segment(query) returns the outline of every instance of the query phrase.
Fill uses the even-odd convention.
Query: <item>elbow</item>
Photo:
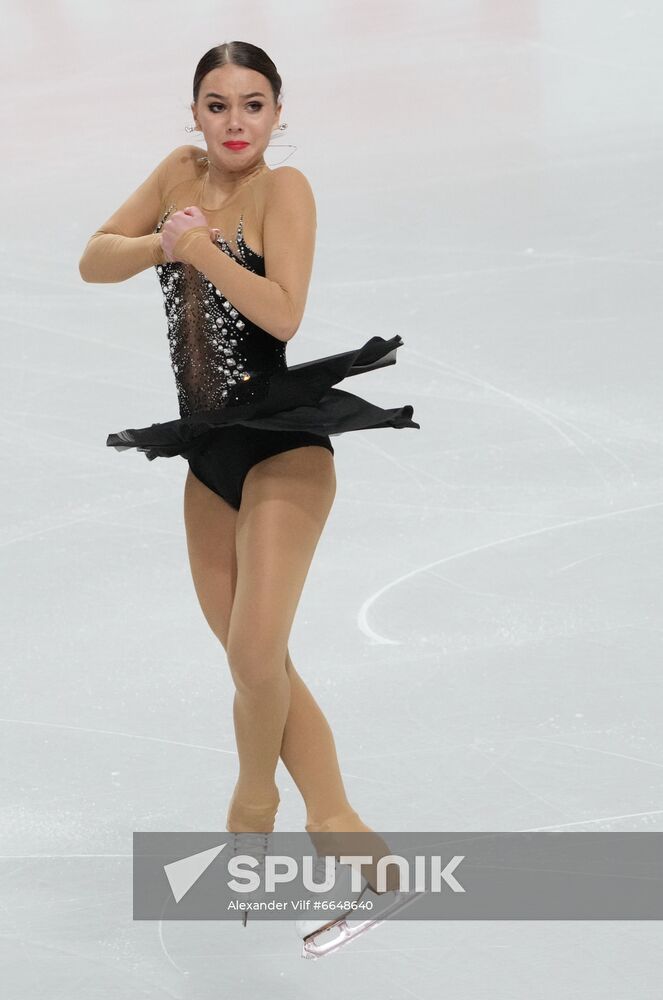
[[[96,270],[93,264],[84,255],[80,260],[78,266],[80,276],[85,283],[108,283],[122,280],[116,277],[110,277]]]
[[[276,335],[279,339],[286,343],[292,339],[301,325],[302,317],[299,310],[296,310],[290,298],[286,292],[286,314],[282,323]]]
[[[281,326],[278,330],[274,331],[274,335],[275,335],[277,339],[284,343],[286,343],[290,341],[294,335],[295,331],[289,326]]]
[[[293,324],[291,323],[286,326],[282,328],[279,334],[279,339],[286,343],[290,341],[294,337],[300,326],[300,322]]]
[[[103,260],[96,251],[97,241],[101,235],[101,231],[93,234],[88,241],[85,247],[78,263],[78,268],[80,276],[85,283],[100,283],[112,280],[104,275]]]
[[[285,343],[289,342],[294,336],[299,328],[299,323],[294,324],[291,322],[286,323],[288,324],[281,325],[278,329],[273,331],[273,335],[279,340]]]
[[[91,246],[96,234],[94,234],[87,242],[78,263],[79,274],[83,281],[90,282],[94,280],[91,266],[90,254]]]
[[[85,283],[92,283],[99,280],[97,275],[95,275],[94,267],[87,248],[86,248],[78,263],[78,268],[80,276]]]

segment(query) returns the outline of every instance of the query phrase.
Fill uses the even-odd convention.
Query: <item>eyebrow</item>
[[[256,96],[260,96],[264,97],[265,95],[260,92],[254,92],[248,94],[240,95],[241,97],[246,98]],[[214,92],[211,92],[205,95],[207,97],[216,97],[224,99],[228,99],[224,96]]]

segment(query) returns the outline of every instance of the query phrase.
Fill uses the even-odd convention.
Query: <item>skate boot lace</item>
[[[314,882],[322,884],[326,880],[327,862],[327,856],[318,856],[312,866],[312,874]],[[338,863],[335,858],[333,864],[335,872]]]
[[[264,864],[265,855],[268,851],[269,843],[269,834],[263,833],[247,832],[231,833],[232,839],[233,854],[248,854],[254,857],[259,862]]]
[[[252,857],[258,862],[257,869],[261,882],[264,886],[265,862],[265,857],[269,847],[269,833],[239,832],[230,834],[232,841],[232,852],[234,856],[246,854]],[[247,926],[248,911],[244,910],[242,917],[243,927]],[[237,899],[246,899],[244,895],[231,890],[233,897]]]

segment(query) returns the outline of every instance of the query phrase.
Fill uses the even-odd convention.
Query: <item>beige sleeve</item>
[[[278,339],[286,341],[293,337],[302,322],[313,265],[317,224],[316,205],[311,187],[306,177],[296,168],[283,166],[272,171],[264,209],[263,234],[265,277],[253,273],[221,251],[210,241],[208,228],[203,226],[191,227],[180,235],[173,248],[174,255],[190,264],[207,277],[233,304],[248,319]]]
[[[178,147],[165,157],[143,182],[96,232],[89,239],[79,262],[79,272],[84,281],[101,283],[123,281],[152,266],[165,262],[159,234],[153,232],[159,220],[164,198],[172,184],[172,174],[179,164],[190,155],[190,147]]]

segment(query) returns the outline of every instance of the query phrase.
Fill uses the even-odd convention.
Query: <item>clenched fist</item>
[[[173,256],[174,246],[181,235],[189,229],[202,226],[208,226],[207,218],[198,206],[190,206],[182,210],[176,211],[164,224],[160,232],[162,248],[167,262],[176,262],[180,259]],[[216,230],[210,232],[210,240],[214,239]]]

